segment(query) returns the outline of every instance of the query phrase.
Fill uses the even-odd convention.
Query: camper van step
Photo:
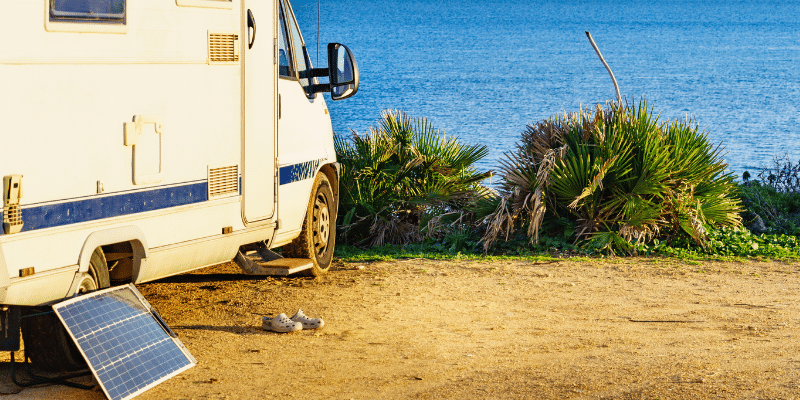
[[[247,275],[261,275],[284,276],[309,269],[313,268],[313,261],[310,259],[296,258],[280,258],[270,261],[265,261],[257,254],[243,254],[239,252],[234,260]]]
[[[261,262],[257,263],[270,275],[287,275],[313,268],[313,263],[310,259],[292,258],[283,258],[268,262]]]

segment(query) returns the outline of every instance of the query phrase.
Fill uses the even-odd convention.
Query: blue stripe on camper
[[[197,203],[208,200],[208,183],[204,181],[177,186],[167,187],[68,201],[61,203],[38,206],[34,205],[22,208],[23,232],[85,222]],[[319,159],[281,167],[279,171],[280,185],[313,178],[323,159]],[[239,195],[242,191],[241,175],[239,181]]]
[[[201,182],[184,185],[98,197],[56,204],[23,208],[21,212],[24,223],[22,231],[29,231],[114,217],[168,208],[196,203],[208,200],[208,182]]]
[[[280,167],[279,176],[280,185],[282,185],[307,179],[314,178],[315,174],[321,163],[322,159],[314,160],[286,166]]]

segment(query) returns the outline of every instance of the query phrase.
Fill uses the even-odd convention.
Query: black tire
[[[22,336],[25,348],[25,354],[31,361],[33,365],[39,369],[51,372],[70,372],[87,369],[87,365],[80,352],[58,318],[52,311],[52,307],[33,307],[25,309],[21,322]],[[90,259],[88,275],[80,284],[79,293],[84,293],[94,290],[106,288],[110,286],[109,274],[105,257],[101,248],[96,248]],[[42,313],[45,313],[27,318],[23,316]]]
[[[337,200],[334,196],[330,182],[324,173],[319,173],[315,180],[311,196],[300,234],[294,241],[282,248],[283,257],[298,258],[307,258],[313,260],[313,267],[309,270],[302,271],[301,274],[308,276],[321,276],[329,270],[333,256],[335,245],[336,219],[338,204]]]

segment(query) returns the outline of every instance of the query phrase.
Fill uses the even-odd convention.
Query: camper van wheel
[[[337,204],[333,195],[330,182],[324,173],[320,173],[315,180],[314,186],[301,231],[301,235],[291,243],[283,247],[282,253],[285,257],[300,258],[310,258],[313,262],[313,267],[301,273],[310,276],[319,276],[328,271],[331,263],[335,245],[335,241]]]
[[[110,287],[110,279],[106,259],[101,248],[97,248],[91,256],[88,273],[84,276],[79,284],[78,290],[78,294],[82,294],[96,290]]]
[[[23,341],[25,346],[25,354],[37,368],[51,372],[67,372],[87,369],[85,361],[64,327],[54,313],[50,312],[30,317],[22,318],[21,324]],[[99,247],[90,257],[89,270],[80,282],[78,292],[80,294],[110,286],[110,281],[105,256]],[[51,311],[51,307],[34,307],[26,311],[28,315]]]

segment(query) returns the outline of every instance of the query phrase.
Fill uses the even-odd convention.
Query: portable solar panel
[[[54,310],[77,345],[107,397],[114,400],[131,398],[195,365],[196,361],[193,357],[136,288],[132,284],[103,290],[76,297],[54,305]]]

